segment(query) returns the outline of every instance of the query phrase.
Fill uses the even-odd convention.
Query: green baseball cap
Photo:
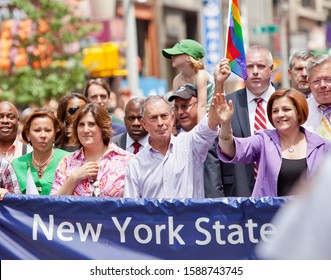
[[[189,55],[195,59],[197,60],[203,58],[205,54],[203,46],[199,43],[194,40],[188,39],[184,39],[179,42],[171,48],[163,49],[162,52],[163,56],[168,59],[172,59],[170,58],[175,55],[185,54]]]

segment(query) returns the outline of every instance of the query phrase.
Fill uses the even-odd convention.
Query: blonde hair
[[[195,71],[206,69],[205,68],[204,64],[202,60],[203,59],[199,59],[197,60],[190,56],[188,56],[189,61],[191,68]]]

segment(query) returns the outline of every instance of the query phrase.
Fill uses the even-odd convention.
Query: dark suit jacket
[[[213,197],[232,196],[247,197],[251,196],[255,184],[254,171],[254,164],[226,164],[219,160],[216,153],[216,148],[218,144],[218,139],[215,139],[214,145],[209,150],[205,164],[204,176],[205,192],[205,196],[210,198]],[[247,95],[246,88],[244,88],[231,93],[226,96],[227,101],[232,100],[234,108],[234,115],[231,123],[234,137],[247,137],[251,136],[247,99]],[[274,84],[276,90],[278,89]]]
[[[121,148],[125,150],[126,150],[126,142],[127,132],[126,132],[119,134],[112,137],[111,140],[114,143]]]
[[[127,131],[125,126],[123,125],[119,125],[121,124],[115,123],[113,121],[112,126],[113,131],[114,129],[114,134],[112,135],[117,135],[123,133]]]
[[[205,190],[205,196],[208,197],[233,196],[240,196],[247,197],[251,195],[255,183],[254,174],[254,168],[253,164],[226,164],[220,161],[217,156],[216,149],[218,142],[218,138],[216,138],[214,144],[210,149],[205,164],[204,178]],[[243,88],[226,96],[227,101],[232,100],[234,108],[234,115],[231,123],[234,137],[246,137],[251,136],[248,109],[246,88]]]

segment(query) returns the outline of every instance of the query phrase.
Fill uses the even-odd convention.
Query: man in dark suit
[[[140,122],[141,116],[141,107],[145,99],[140,97],[136,97],[129,100],[125,108],[125,112],[124,121],[127,132],[126,132],[113,136],[111,140],[117,145],[123,149],[133,153],[136,153],[145,146],[148,140],[147,131],[143,127]]]
[[[247,78],[245,82],[245,87],[227,95],[227,100],[232,100],[235,114],[232,119],[232,123],[233,135],[237,137],[246,137],[251,136],[254,132],[254,124],[255,112],[257,105],[255,98],[259,97],[263,99],[262,104],[266,113],[266,106],[270,96],[276,90],[271,82],[271,77],[273,69],[273,60],[272,55],[268,49],[260,46],[251,46],[246,52],[246,56]],[[231,196],[238,196],[247,197],[251,195],[255,181],[253,164],[226,164],[219,161],[216,153],[216,149],[218,140],[216,138],[213,148],[209,150],[208,159],[210,164],[206,167],[204,180],[206,197]],[[221,62],[215,71],[215,92],[219,92],[223,90],[223,82],[229,76],[229,72],[223,69],[229,69],[229,62],[225,57]],[[267,120],[267,128],[272,128],[271,124]]]

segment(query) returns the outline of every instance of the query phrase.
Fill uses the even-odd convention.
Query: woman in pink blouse
[[[133,155],[110,142],[110,139],[112,135],[111,118],[107,110],[96,104],[89,103],[80,108],[76,113],[73,122],[72,136],[75,140],[80,148],[73,153],[64,157],[60,162],[57,168],[51,194],[58,195],[70,195],[102,197],[123,197],[124,185],[124,174],[126,166]]]

